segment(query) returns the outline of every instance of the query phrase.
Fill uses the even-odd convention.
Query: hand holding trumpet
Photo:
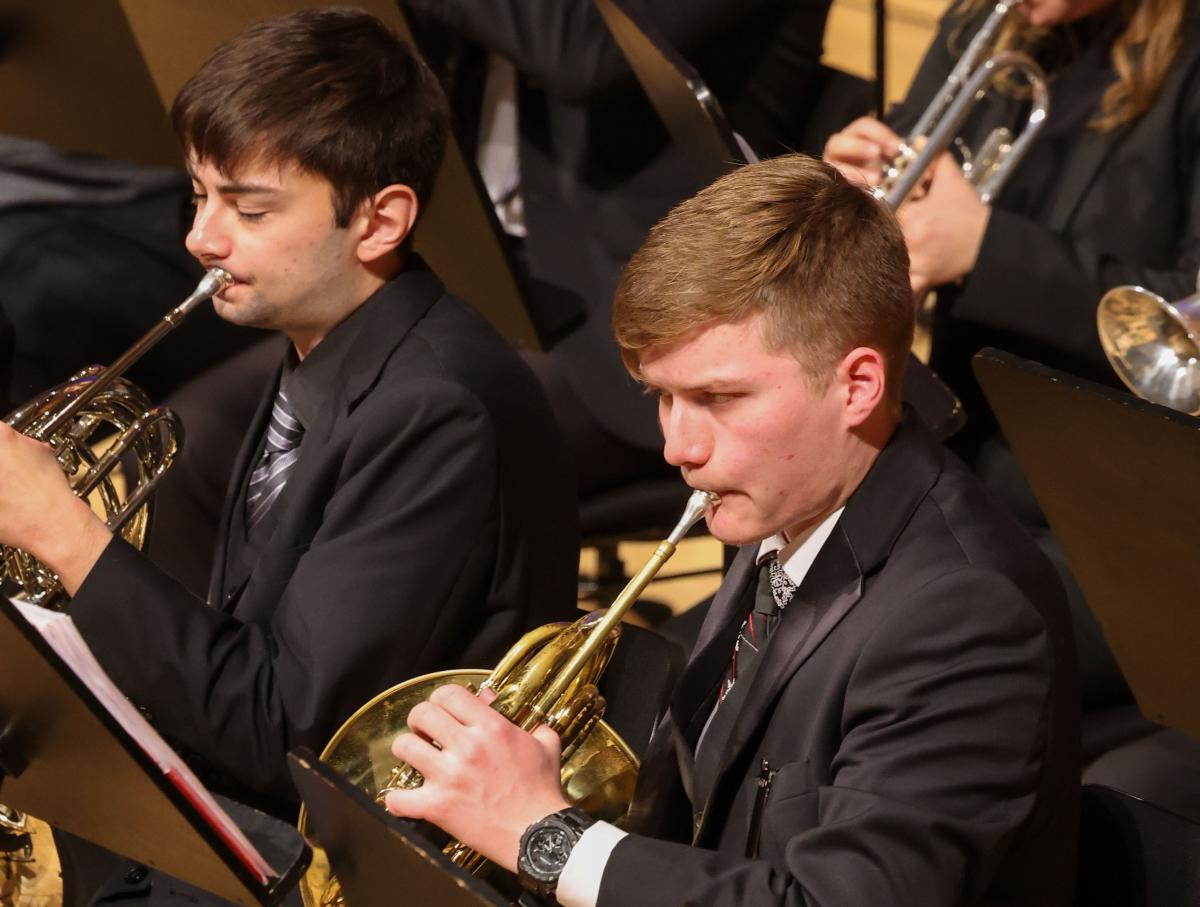
[[[896,212],[910,257],[910,277],[914,296],[921,297],[934,287],[962,279],[974,268],[990,216],[990,208],[982,202],[975,188],[967,180],[951,154],[943,153],[936,160],[917,189],[911,192]],[[852,181],[874,188],[880,184],[885,169],[899,149],[900,139],[889,127],[874,118],[862,117],[830,138],[825,146],[824,159],[835,166]]]

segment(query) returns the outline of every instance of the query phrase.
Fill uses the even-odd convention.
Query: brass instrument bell
[[[563,742],[561,776],[564,795],[576,805],[599,818],[619,824],[627,812],[634,790],[639,760],[602,718],[605,702],[594,687],[618,642],[621,619],[676,549],[676,545],[718,500],[711,492],[694,491],[678,524],[607,610],[593,612],[572,623],[551,623],[528,632],[508,651],[494,670],[451,670],[414,678],[379,694],[344,723],[323,751],[320,758],[344,774],[350,782],[380,801],[390,788],[419,786],[423,780],[410,766],[397,765],[390,749],[394,738],[407,730],[407,716],[412,706],[429,698],[436,687],[449,683],[493,689],[498,696],[491,706],[528,731],[545,722],[558,732]],[[306,907],[331,907],[342,903],[341,889],[320,846],[314,846],[311,866],[299,884]],[[453,862],[475,873],[489,864],[476,852],[453,840],[442,850]],[[302,833],[312,842],[313,831],[303,809],[298,823]]]
[[[1104,352],[1119,377],[1138,397],[1193,415],[1200,415],[1200,291],[1172,303],[1157,294],[1138,286],[1119,286],[1105,294],[1097,309],[1097,328]]]

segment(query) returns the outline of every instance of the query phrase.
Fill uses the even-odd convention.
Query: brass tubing
[[[206,272],[194,291],[182,302],[168,312],[140,339],[94,378],[88,388],[73,398],[45,425],[30,434],[35,440],[44,441],[52,437],[74,417],[76,413],[117,378],[121,376],[164,336],[176,327],[195,306],[229,286],[234,280],[224,269],[214,268]]]
[[[585,666],[589,664],[597,649],[618,624],[676,549],[677,543],[704,515],[708,507],[716,503],[718,497],[711,492],[695,490],[689,499],[685,513],[667,539],[660,543],[651,557],[627,584],[608,609],[600,622],[589,630],[588,638],[539,696],[521,726],[526,730],[531,730],[545,721],[548,713],[568,686]]]

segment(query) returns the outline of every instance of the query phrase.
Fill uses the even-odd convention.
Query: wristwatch
[[[581,809],[568,807],[550,815],[529,826],[521,836],[517,864],[519,880],[523,887],[537,895],[550,895],[554,893],[561,874],[575,845],[585,832],[596,820]]]

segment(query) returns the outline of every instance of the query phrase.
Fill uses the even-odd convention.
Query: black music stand
[[[1104,633],[1145,717],[1200,738],[1200,677],[1193,666],[1200,647],[1200,557],[1200,420],[996,350],[986,349],[974,357],[974,371]]]
[[[437,905],[441,907],[508,907],[510,902],[485,883],[450,862],[437,848],[423,839],[412,835],[402,822],[384,811],[331,767],[319,761],[311,751],[300,748],[289,755],[289,768],[333,869],[344,890],[347,903],[359,907],[403,907],[407,905]]]
[[[728,171],[757,158],[752,149],[737,137],[729,124],[719,103],[696,70],[646,21],[624,6],[621,0],[593,0],[597,8],[659,117],[675,141],[689,150],[689,157],[701,186],[706,184]]]
[[[309,862],[310,851],[297,839],[290,865],[273,867],[283,875],[263,884],[224,841],[196,807],[182,794],[50,647],[5,598],[0,598],[0,802],[36,816],[44,822],[242,905],[276,904],[293,886]]]

